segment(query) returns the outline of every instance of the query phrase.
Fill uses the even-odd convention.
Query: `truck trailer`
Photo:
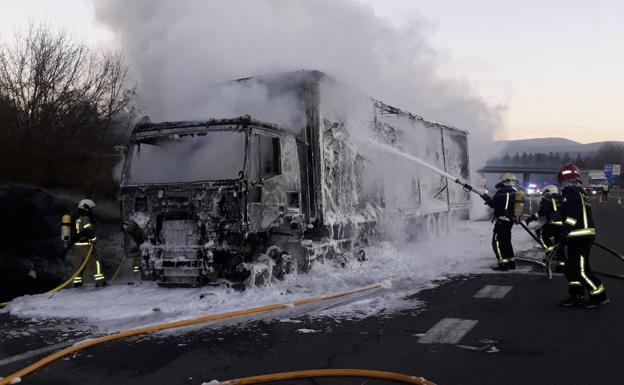
[[[464,180],[470,180],[467,131],[429,121],[352,90],[320,71],[297,71],[282,74],[241,79],[214,86],[207,99],[219,99],[221,111],[208,106],[206,119],[155,123],[143,120],[134,127],[127,147],[120,189],[120,196],[126,257],[132,259],[142,278],[156,281],[163,285],[193,286],[226,281],[247,286],[264,285],[310,269],[315,261],[327,258],[365,258],[365,246],[387,237],[412,240],[446,231],[452,218],[467,218],[470,194],[460,186],[414,163],[401,154],[415,156]],[[227,99],[226,109],[223,95],[238,95]]]

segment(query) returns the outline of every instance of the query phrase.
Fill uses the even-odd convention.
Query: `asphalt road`
[[[115,342],[95,347],[45,367],[23,380],[24,384],[197,384],[214,379],[221,380],[271,372],[318,368],[358,368],[396,371],[425,377],[437,384],[624,384],[624,366],[620,363],[624,349],[624,280],[603,278],[612,303],[596,309],[559,308],[556,303],[566,296],[566,282],[560,275],[549,281],[536,273],[490,274],[456,278],[413,296],[415,309],[358,320],[300,317],[293,323],[263,320],[215,328],[197,328],[183,332]],[[612,201],[594,204],[594,214],[599,234],[596,240],[619,250],[624,250],[624,208]],[[0,359],[50,343],[42,337],[23,338],[23,346],[16,342],[0,345]],[[624,273],[624,264],[594,247],[592,262],[594,269],[616,273]],[[382,383],[374,380],[325,380],[290,381],[287,383],[344,384]],[[24,321],[1,315],[0,323],[4,329],[25,327]],[[35,359],[0,366],[0,375],[11,373]],[[310,333],[302,333],[300,329],[309,329]]]

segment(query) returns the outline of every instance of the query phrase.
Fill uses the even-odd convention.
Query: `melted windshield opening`
[[[245,133],[241,131],[209,131],[208,133],[183,136],[170,136],[159,138],[152,138],[147,141],[134,143],[127,176],[126,183],[133,184],[147,184],[208,181],[217,180],[238,179],[244,167],[245,147]]]

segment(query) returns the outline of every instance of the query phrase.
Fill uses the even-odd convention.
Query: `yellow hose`
[[[89,347],[111,341],[156,331],[171,329],[242,316],[267,312],[321,301],[345,296],[369,290],[376,289],[381,287],[381,283],[376,283],[371,285],[356,289],[323,296],[316,296],[295,301],[291,303],[281,303],[262,306],[252,308],[209,315],[191,319],[176,321],[144,327],[123,331],[108,335],[82,341],[54,353],[12,374],[0,381],[0,385],[8,385],[13,379],[23,377],[48,364],[58,359]]]
[[[85,257],[82,263],[79,267],[70,278],[60,285],[53,289],[44,294],[53,294],[63,289],[71,283],[75,277],[82,273],[88,262],[91,256],[94,247],[93,243],[89,243],[89,248]]]
[[[399,382],[416,385],[435,385],[435,384],[421,377],[416,377],[399,373],[373,370],[355,369],[318,369],[314,370],[293,371],[254,376],[224,381],[211,384],[218,385],[248,385],[287,380],[308,378],[331,377],[357,377],[382,379],[390,381]]]
[[[118,266],[109,282],[114,282],[121,270],[126,258],[125,257],[125,253],[122,257],[121,261]]]
[[[93,244],[90,244],[88,251],[82,263],[76,271],[70,277],[70,278],[55,288],[48,291],[42,294],[53,294],[63,289],[73,282],[73,279],[77,276],[82,273],[88,262],[92,254]],[[0,309],[10,304],[11,300],[6,302],[0,303]]]

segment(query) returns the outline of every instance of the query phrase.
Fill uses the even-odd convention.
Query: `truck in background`
[[[587,178],[588,192],[592,195],[600,194],[602,191],[603,185],[608,182],[607,176],[603,170],[590,170],[587,174]]]
[[[156,123],[143,122],[135,126],[126,152],[120,194],[126,257],[134,259],[143,277],[167,285],[200,285],[224,279],[249,286],[259,285],[309,269],[314,261],[324,258],[364,257],[364,246],[386,236],[412,239],[448,230],[451,217],[468,218],[469,193],[443,177],[418,167],[399,153],[403,152],[418,157],[464,180],[470,180],[467,131],[432,122],[353,91],[319,71],[297,71],[277,75],[242,79],[216,86],[215,95],[220,103],[236,89],[228,114],[242,114],[222,118],[208,108],[206,120]],[[265,100],[243,101],[246,96],[257,98],[259,93]]]

